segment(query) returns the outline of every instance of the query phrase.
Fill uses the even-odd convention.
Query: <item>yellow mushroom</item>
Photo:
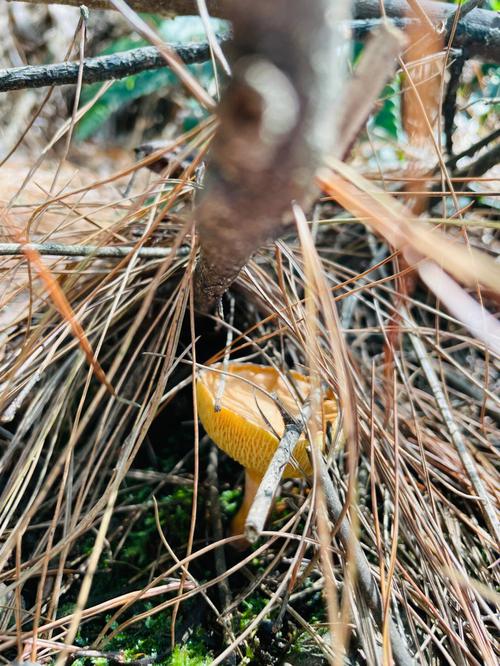
[[[246,517],[261,480],[284,433],[285,425],[278,403],[292,418],[300,419],[300,406],[309,396],[310,384],[307,378],[298,372],[290,371],[288,384],[278,371],[271,367],[248,363],[230,362],[224,372],[222,363],[200,371],[196,386],[198,415],[207,433],[216,445],[245,468],[245,491],[242,505],[233,520],[230,531],[233,535],[243,533]],[[285,469],[283,477],[298,477],[311,474],[312,470],[307,452],[307,439],[300,438],[294,450],[293,460]],[[323,404],[323,424],[335,421],[338,415],[337,402],[330,396]],[[324,438],[320,432],[322,446]]]

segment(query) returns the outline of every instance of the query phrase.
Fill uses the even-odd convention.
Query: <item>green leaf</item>
[[[400,83],[399,78],[397,78],[385,87],[381,95],[381,99],[383,100],[382,107],[375,116],[372,122],[375,126],[384,130],[391,138],[398,139],[401,134],[400,92]]]
[[[77,125],[75,135],[78,140],[85,140],[97,132],[113,113],[137,99],[159,91],[166,95],[179,86],[179,80],[171,70],[166,67],[160,70],[148,71],[115,81],[111,87],[85,115]],[[173,20],[163,18],[156,26],[162,38],[168,43],[186,43],[206,40],[205,33],[200,17],[178,17]],[[130,35],[114,41],[109,47],[102,51],[100,55],[106,55],[143,46],[147,43],[135,35]],[[211,62],[187,67],[204,87],[211,86],[213,78],[213,70]],[[98,83],[83,87],[80,103],[81,107],[91,100],[98,92],[102,84]],[[204,114],[200,106],[195,103],[187,123],[194,126]],[[214,29],[222,33],[226,28],[226,22],[214,20]]]

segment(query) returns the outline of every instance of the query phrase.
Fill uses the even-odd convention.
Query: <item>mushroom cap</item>
[[[228,363],[226,375],[221,374],[223,364],[217,364],[201,371],[196,384],[198,412],[199,417],[208,435],[222,450],[249,470],[258,475],[264,474],[284,432],[285,424],[279,409],[269,394],[276,395],[279,402],[292,417],[300,417],[299,405],[292,390],[278,371],[271,367],[248,363]],[[293,456],[298,465],[288,464],[284,472],[283,477],[298,477],[311,474],[312,470],[306,448],[308,444],[307,439],[301,438],[296,445]],[[290,371],[289,376],[302,401],[306,400],[310,391],[310,384],[307,378],[298,372]],[[330,394],[323,404],[323,424],[336,421],[338,414],[337,403]],[[215,412],[215,403],[220,381],[224,381],[223,392],[219,402],[220,410]],[[323,448],[324,436],[319,432],[319,446]]]

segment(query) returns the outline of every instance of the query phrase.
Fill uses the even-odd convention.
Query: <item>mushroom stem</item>
[[[245,469],[245,485],[243,501],[238,511],[231,522],[230,535],[234,536],[239,534],[243,535],[245,530],[245,523],[247,516],[256,494],[262,479],[262,475],[251,470]],[[243,537],[232,545],[239,550],[243,550],[248,547],[249,543],[247,539]]]

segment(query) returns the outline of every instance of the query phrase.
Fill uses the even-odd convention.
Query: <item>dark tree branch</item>
[[[468,0],[465,2],[456,6],[455,12],[451,13],[446,22],[445,28],[447,33],[450,33],[453,27],[455,20],[459,21],[464,19],[470,12],[482,5],[484,0]]]
[[[455,126],[454,122],[456,113],[456,106],[457,94],[461,77],[466,60],[466,55],[463,51],[449,66],[449,80],[443,105],[444,128],[446,141],[446,149],[449,157],[453,155],[453,133]],[[460,20],[463,21],[470,12],[482,5],[483,0],[466,0],[468,1],[458,5],[456,11],[449,16],[445,24],[445,32],[453,42]]]
[[[84,59],[82,81],[86,84],[122,78],[148,70],[160,69],[166,66],[165,60],[156,47],[150,46],[104,56]],[[36,66],[26,66],[0,70],[0,92],[22,89],[56,85],[73,84],[78,80],[79,62],[62,62],[64,63]],[[173,45],[172,48],[185,64],[201,63],[207,61],[210,57],[210,49],[208,43],[193,43],[184,45]],[[221,41],[229,39],[225,37]]]
[[[489,62],[500,63],[500,17],[497,12],[478,8],[475,8],[460,17],[455,33],[452,46],[463,50],[466,57],[476,56],[484,59]],[[421,0],[420,4],[434,25],[441,28],[445,34],[449,34],[449,28],[452,24],[447,21],[456,13],[457,5],[427,0]],[[380,0],[355,0],[355,18],[364,19],[380,17]],[[412,12],[406,0],[384,0],[384,9],[389,18],[403,18],[412,16]]]
[[[443,102],[443,108],[444,128],[446,140],[446,149],[448,156],[453,156],[453,133],[455,126],[456,104],[458,90],[462,73],[465,63],[465,58],[462,54],[452,62],[449,67],[449,81],[447,86],[445,98]]]
[[[472,144],[471,146],[460,153],[450,158],[446,163],[447,168],[453,171],[460,160],[466,157],[472,157],[483,148],[500,138],[500,127],[476,143]]]
[[[105,56],[86,58],[83,65],[82,82],[88,84],[123,78],[145,71],[159,69],[167,66],[163,57],[155,46],[134,49]],[[60,85],[76,84],[78,78],[79,62],[70,61],[61,63],[0,69],[0,92]],[[208,43],[199,43],[171,45],[171,47],[185,64],[203,63],[210,59],[210,48]],[[367,19],[346,22],[346,27],[350,28],[357,39],[364,40],[373,31],[383,26],[385,22],[381,19]],[[404,29],[416,21],[412,19],[394,19],[391,24]],[[230,41],[231,35],[228,33],[217,38],[221,46]]]
[[[387,24],[387,20],[383,18],[365,18],[363,19],[354,19],[348,22],[346,26],[351,29],[354,38],[361,41],[365,39],[375,30],[379,29]],[[418,23],[418,19],[406,17],[397,17],[393,18],[389,17],[389,24],[402,30]]]
[[[462,7],[462,15],[459,20],[453,42],[453,48],[462,48],[468,57],[477,56],[493,63],[500,63],[500,18],[496,12],[474,7],[473,4],[466,3],[464,16],[464,7]],[[137,11],[157,13],[163,15],[198,15],[196,0],[129,0],[128,4]],[[421,6],[432,22],[445,32],[454,23],[450,19],[456,11],[456,5],[428,0],[421,0]],[[380,19],[380,0],[354,0],[354,18],[362,20],[371,19]],[[406,0],[384,0],[384,6],[387,17],[405,20],[412,16],[412,12]],[[212,16],[228,18],[233,4],[233,0],[207,0],[208,10]],[[91,9],[114,9],[108,0],[87,0],[85,4]],[[66,5],[81,6],[81,0],[30,0],[35,4],[49,4],[53,2]]]
[[[462,169],[455,174],[458,177],[466,177],[471,179],[482,176],[485,173],[500,162],[500,141],[488,151],[479,157],[473,162]]]

